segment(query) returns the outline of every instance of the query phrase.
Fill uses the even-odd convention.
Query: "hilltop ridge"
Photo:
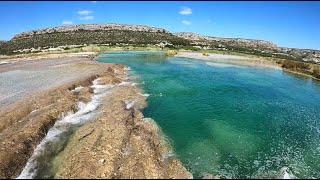
[[[151,32],[155,32],[170,33],[166,30],[161,28],[159,28],[143,25],[135,25],[121,24],[112,23],[108,24],[89,24],[69,25],[61,26],[36,30],[25,32],[15,35],[12,39],[12,40],[29,37],[35,35],[50,33],[58,33],[69,32],[73,32],[81,30],[88,31],[98,31],[119,30],[128,30],[132,31]]]
[[[134,25],[110,23],[112,24],[85,24],[61,26],[30,31],[17,34],[11,40],[0,42],[0,54],[8,55],[12,54],[34,52],[40,52],[46,49],[60,47],[67,48],[92,44],[108,46],[151,46],[166,47],[174,49],[207,50],[229,51],[268,57],[272,57],[284,59],[315,63],[320,64],[320,50],[290,48],[284,47],[279,47],[275,44],[269,41],[252,39],[238,38],[227,38],[206,36],[190,32],[181,32],[173,33],[165,29],[143,25]]]

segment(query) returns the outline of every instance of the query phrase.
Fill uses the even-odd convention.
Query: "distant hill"
[[[0,40],[0,46],[6,43],[6,41],[4,41]]]
[[[4,42],[0,42],[0,54],[11,54],[30,51],[30,49],[37,50],[61,46],[76,45],[101,44],[110,45],[132,45],[143,46],[164,44],[174,48],[183,48],[196,50],[203,49],[211,49],[225,51],[231,51],[270,57],[276,57],[293,60],[302,61],[306,61],[316,63],[320,63],[320,51],[316,50],[301,49],[287,48],[279,47],[271,42],[260,40],[236,38],[224,38],[204,36],[195,33],[183,32],[174,34],[164,29],[139,25],[113,24],[88,24],[84,25],[73,25],[50,28],[21,33],[13,37],[10,41]]]
[[[151,45],[158,44],[164,41],[169,42],[175,46],[186,46],[190,44],[188,40],[178,37],[163,29],[145,26],[137,25],[108,24],[99,25],[97,24],[90,24],[88,25],[80,25],[64,26],[39,30],[35,30],[30,32],[24,32],[15,36],[4,45],[0,46],[0,53],[9,54],[24,49],[58,47],[58,46],[73,45],[104,44],[113,45],[120,44],[125,45],[129,44],[132,45]]]
[[[205,45],[216,45],[213,43],[217,43],[217,47],[223,47],[223,45],[228,46],[226,45],[233,46],[240,46],[248,48],[258,48],[273,49],[277,47],[276,45],[271,42],[262,40],[247,39],[239,38],[223,38],[217,37],[203,36],[195,33],[185,32],[181,32],[179,33],[175,33],[176,36],[191,40],[192,41],[193,41],[195,45],[197,43]],[[219,45],[220,42],[220,46]]]
[[[300,61],[304,61],[316,63],[320,63],[320,51],[318,50],[303,49],[289,48],[279,47],[275,44],[271,42],[262,40],[249,39],[237,38],[225,38],[205,36],[200,35],[195,33],[185,32],[181,32],[179,33],[175,33],[176,36],[187,39],[191,41],[191,45],[195,46],[199,46],[203,48],[209,49],[213,49],[225,51],[233,51],[256,55],[281,58],[295,60]]]

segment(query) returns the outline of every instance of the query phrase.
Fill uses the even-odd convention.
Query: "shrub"
[[[305,71],[309,71],[311,68],[309,64],[302,62],[295,61],[291,60],[285,60],[281,62],[283,68],[289,69],[292,70]]]
[[[163,41],[171,42],[174,46],[183,45],[188,45],[190,44],[189,40],[184,39],[173,35],[169,33],[159,32],[147,32],[124,30],[111,30],[89,31],[83,29],[79,29],[79,31],[69,32],[57,32],[41,34],[35,34],[29,37],[22,37],[13,39],[6,43],[6,46],[0,46],[0,53],[7,54],[16,50],[22,49],[26,49],[51,46],[55,47],[67,45],[94,44],[109,44],[114,45],[119,44],[140,45],[144,45],[148,44],[153,45],[157,44]]]
[[[202,53],[203,56],[209,56],[209,54],[207,53]]]
[[[319,79],[320,79],[320,67],[314,67],[312,74],[313,76]]]

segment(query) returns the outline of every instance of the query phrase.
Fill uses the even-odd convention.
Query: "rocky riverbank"
[[[141,94],[140,89],[129,83],[121,83],[113,89],[109,95],[104,98],[104,103],[101,111],[101,115],[94,121],[87,124],[78,129],[67,145],[63,152],[58,155],[54,162],[55,167],[53,173],[55,178],[152,178],[192,178],[192,176],[175,156],[169,144],[165,139],[161,131],[153,120],[148,118],[144,118],[140,110],[146,106],[146,97]]]
[[[52,177],[59,178],[192,178],[192,176],[175,156],[170,146],[155,123],[150,119],[144,118],[140,110],[146,106],[146,98],[138,87],[134,86],[129,82],[122,82],[127,80],[126,68],[122,65],[101,64],[84,57],[67,57],[69,58],[20,61],[10,64],[5,64],[0,72],[1,76],[16,78],[16,71],[26,73],[35,72],[35,76],[31,76],[26,80],[17,78],[15,82],[24,86],[28,85],[33,88],[26,88],[20,93],[13,92],[14,86],[2,87],[4,91],[8,91],[10,93],[2,99],[3,104],[0,109],[0,141],[1,145],[0,154],[0,178],[16,178],[25,167],[27,162],[48,132],[54,125],[69,113],[80,111],[76,105],[80,102],[85,104],[92,101],[94,90],[91,85],[94,79],[100,78],[97,87],[109,85],[114,88],[102,99],[98,114],[93,120],[77,129],[60,153],[55,157],[49,158],[53,168],[49,170]],[[53,82],[49,81],[56,76],[60,76]],[[5,78],[0,80],[6,82]]]

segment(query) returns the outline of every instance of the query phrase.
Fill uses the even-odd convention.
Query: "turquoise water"
[[[160,53],[140,52],[123,52],[100,55],[99,61],[124,64],[132,68],[132,75],[137,77],[144,92],[150,94],[148,98],[148,106],[144,111],[144,115],[155,120],[172,143],[176,154],[188,169],[193,173],[194,177],[200,177],[204,172],[213,174],[225,178],[277,177],[282,167],[288,167],[290,173],[299,178],[320,178],[320,84],[310,79],[287,74],[280,70],[267,69],[212,63],[184,58],[167,58]]]

